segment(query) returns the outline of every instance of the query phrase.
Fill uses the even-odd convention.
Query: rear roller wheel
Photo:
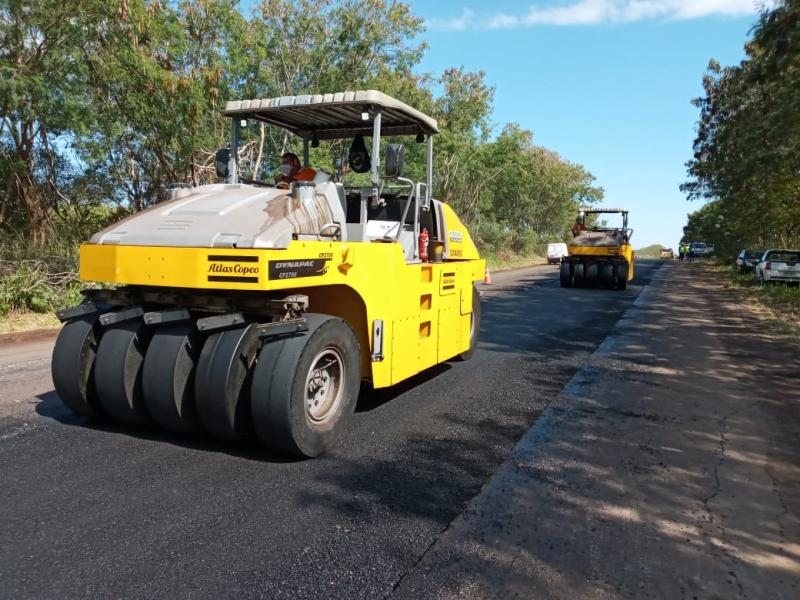
[[[258,333],[254,324],[244,327],[222,331],[209,336],[203,346],[197,365],[195,380],[195,404],[199,420],[204,429],[216,437],[228,441],[237,441],[246,438],[250,431],[248,399],[249,374],[258,350]]]
[[[149,330],[142,320],[135,319],[108,326],[103,333],[97,352],[94,373],[95,384],[99,400],[106,412],[114,418],[125,423],[136,424],[144,424],[149,421],[142,395],[141,376],[145,353],[150,337]]]
[[[585,275],[585,280],[589,286],[597,286],[599,278],[599,265],[595,262],[590,262],[586,268]]]
[[[560,269],[560,283],[561,287],[566,288],[572,287],[573,284],[572,279],[572,275],[571,268],[570,264],[566,262],[562,262]]]
[[[102,331],[97,322],[98,314],[93,314],[80,317],[67,322],[60,331],[54,347],[51,365],[52,377],[55,389],[64,404],[73,411],[86,417],[97,417],[102,415],[102,409],[96,394],[93,376],[98,342]]]
[[[599,277],[600,277],[600,284],[604,287],[609,288],[613,287],[614,283],[614,267],[613,263],[606,262],[601,265]]]
[[[337,441],[354,411],[361,381],[361,356],[359,342],[351,326],[343,320],[325,315],[307,314],[309,331],[302,335],[268,343],[263,347],[253,374],[251,401],[254,428],[261,441],[265,444],[300,457],[315,457],[330,449]]]
[[[617,285],[617,289],[624,290],[627,288],[628,278],[628,265],[625,263],[618,263],[615,268]]]
[[[472,309],[470,325],[470,345],[468,350],[460,354],[459,357],[462,361],[466,361],[470,359],[476,351],[480,332],[481,314],[481,308],[480,304],[481,300],[480,295],[473,285],[472,296]]]
[[[584,273],[584,265],[581,263],[577,263],[573,265],[572,273],[573,271],[573,287],[580,287],[584,284],[585,280]]]
[[[149,413],[158,424],[167,430],[179,433],[200,433],[200,429],[194,404],[194,385],[196,361],[202,343],[192,322],[182,322],[164,325],[158,328],[154,334],[145,357],[142,375],[142,385],[144,401]]]

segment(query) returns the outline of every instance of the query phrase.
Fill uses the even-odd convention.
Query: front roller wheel
[[[472,296],[472,309],[470,327],[470,345],[468,350],[460,354],[459,357],[462,361],[468,361],[473,355],[477,348],[480,331],[481,316],[480,295],[473,285]]]
[[[142,365],[150,336],[148,328],[142,320],[129,320],[107,327],[103,333],[97,352],[94,373],[94,379],[99,400],[106,412],[114,418],[122,422],[132,424],[145,424],[149,422],[142,395],[141,382]]]
[[[361,373],[361,354],[358,339],[351,326],[341,319],[325,315],[309,314],[307,318],[309,330],[303,335],[270,342],[263,347],[254,370],[251,392],[251,404],[254,428],[261,441],[267,445],[300,457],[315,457],[330,449],[337,441],[354,411],[360,387]]]
[[[200,429],[194,404],[194,389],[195,367],[201,342],[194,324],[190,322],[165,324],[158,328],[153,336],[144,360],[142,379],[143,396],[148,412],[161,427],[177,433],[199,433]]]
[[[102,415],[102,409],[96,395],[93,375],[98,342],[102,331],[97,322],[98,314],[93,314],[76,318],[66,323],[60,331],[53,350],[51,366],[52,378],[56,392],[66,406],[78,414],[89,417],[97,417]]]
[[[258,350],[258,332],[255,325],[226,330],[211,335],[206,339],[198,361],[195,379],[195,404],[199,420],[204,429],[214,436],[227,441],[238,441],[247,437],[251,429],[250,425],[246,391],[249,381],[249,374]]]

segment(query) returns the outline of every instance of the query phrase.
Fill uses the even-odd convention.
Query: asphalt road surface
[[[542,267],[495,274],[494,285],[485,289],[480,348],[471,361],[443,364],[394,389],[364,396],[342,444],[331,454],[315,460],[294,461],[254,448],[92,423],[65,410],[53,390],[48,368],[52,341],[0,347],[0,594],[9,598],[70,597],[196,598],[387,598],[480,491],[539,415],[611,330],[659,265],[640,262],[635,283],[625,291],[560,289],[555,267]]]

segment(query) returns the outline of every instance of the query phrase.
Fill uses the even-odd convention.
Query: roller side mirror
[[[217,151],[215,157],[215,168],[217,177],[224,179],[228,179],[229,173],[230,150],[226,148],[222,148]]]
[[[403,176],[404,160],[404,146],[401,144],[387,144],[385,152],[385,159],[384,164],[385,176],[388,178],[397,178]]]

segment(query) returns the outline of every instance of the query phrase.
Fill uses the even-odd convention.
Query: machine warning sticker
[[[455,293],[456,283],[456,272],[442,272],[440,280],[440,295],[447,295]]]
[[[326,264],[327,259],[319,258],[321,259],[301,259],[289,260],[269,261],[269,279],[274,280],[291,279],[298,278],[319,276],[323,275],[327,272],[328,268]]]
[[[463,241],[463,236],[461,231],[453,230],[452,230],[448,233],[450,233],[450,240],[451,242],[460,243]]]
[[[208,255],[207,281],[212,282],[255,283],[259,283],[260,267],[257,263],[259,259],[257,256],[221,255]]]

